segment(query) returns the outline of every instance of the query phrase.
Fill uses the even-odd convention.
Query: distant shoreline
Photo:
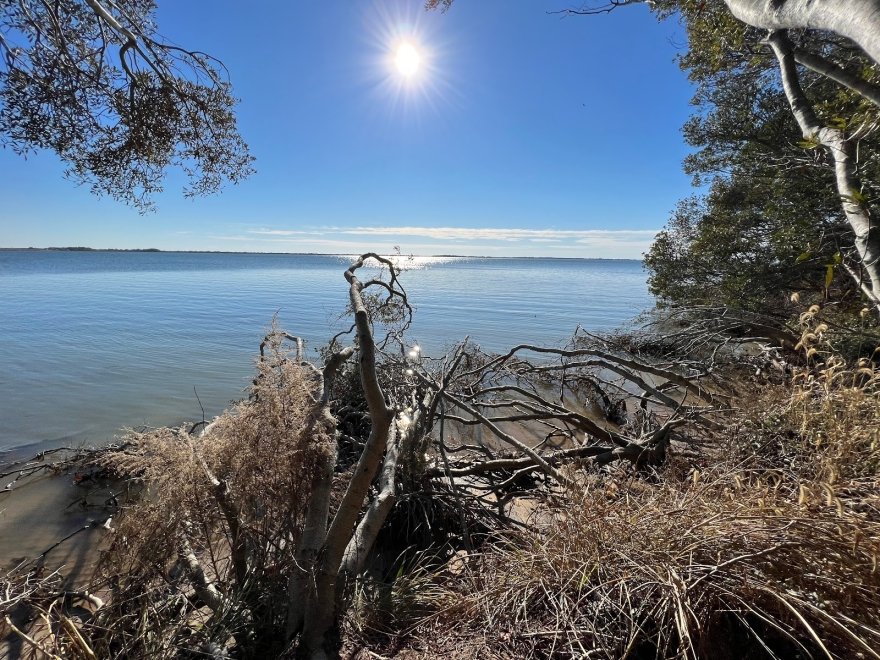
[[[76,246],[68,247],[0,247],[0,252],[81,252],[136,253],[189,254],[223,254],[246,255],[278,255],[301,256],[329,256],[342,257],[353,256],[354,253],[284,252],[262,252],[207,250],[161,250],[157,248],[137,248],[133,249],[115,248],[96,248]],[[584,257],[515,256],[478,255],[434,254],[425,255],[421,254],[401,254],[402,257],[467,258],[476,259],[543,259],[566,260],[615,261],[642,261],[642,259],[628,258]]]

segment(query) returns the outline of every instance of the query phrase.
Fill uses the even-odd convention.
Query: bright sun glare
[[[395,58],[395,64],[400,74],[407,78],[411,77],[418,71],[421,59],[418,50],[410,43],[403,43],[398,47]]]

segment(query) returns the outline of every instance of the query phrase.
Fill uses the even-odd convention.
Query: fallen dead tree
[[[377,652],[403,647],[407,657],[431,658],[454,652],[469,657],[613,658],[740,658],[745,657],[880,658],[880,574],[876,568],[880,549],[880,450],[876,438],[880,413],[880,375],[876,360],[861,358],[848,363],[832,350],[821,308],[812,307],[801,315],[800,349],[810,362],[796,369],[786,388],[766,387],[739,401],[741,409],[728,416],[713,451],[694,462],[675,457],[654,479],[594,479],[572,484],[543,506],[527,525],[497,533],[492,543],[467,556],[452,570],[412,572],[397,589],[412,610],[422,613],[382,635],[362,629],[351,635]]]
[[[716,419],[727,397],[715,382],[702,383],[699,374],[692,376],[672,366],[646,360],[618,350],[576,343],[565,349],[520,345],[499,356],[487,355],[463,342],[435,373],[425,368],[412,369],[420,384],[436,394],[437,409],[429,415],[443,432],[435,433],[435,459],[425,472],[429,477],[445,477],[470,492],[478,491],[497,501],[508,500],[518,492],[517,484],[532,488],[532,476],[539,472],[546,485],[566,485],[572,480],[571,467],[600,467],[620,460],[643,470],[661,465],[674,438],[688,439],[681,433],[686,429],[699,429],[704,440],[720,427]],[[480,442],[463,441],[469,428],[481,428]]]

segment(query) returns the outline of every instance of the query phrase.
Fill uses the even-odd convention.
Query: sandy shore
[[[6,572],[25,562],[43,565],[48,571],[59,570],[70,588],[90,579],[97,557],[94,549],[107,532],[101,526],[113,512],[113,507],[106,504],[112,497],[111,490],[71,469],[56,470],[49,467],[57,457],[45,458],[47,469],[17,480],[17,473],[4,477],[0,489],[15,481],[9,489],[0,490],[0,569]],[[12,467],[33,466],[40,462],[26,462]],[[7,472],[9,468],[0,467],[0,472]]]

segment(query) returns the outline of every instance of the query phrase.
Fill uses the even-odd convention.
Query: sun
[[[384,3],[372,0],[378,11],[369,12],[364,32],[369,42],[369,51],[363,59],[354,60],[361,69],[364,81],[371,84],[371,95],[375,94],[376,107],[411,116],[415,120],[424,113],[438,110],[438,104],[449,102],[453,90],[445,63],[449,62],[449,55],[455,51],[439,30],[441,25],[426,18],[428,14],[420,9],[425,1],[417,3]]]
[[[404,42],[398,46],[395,56],[395,65],[399,73],[406,78],[411,78],[418,72],[421,62],[421,57],[417,48],[411,42]]]

